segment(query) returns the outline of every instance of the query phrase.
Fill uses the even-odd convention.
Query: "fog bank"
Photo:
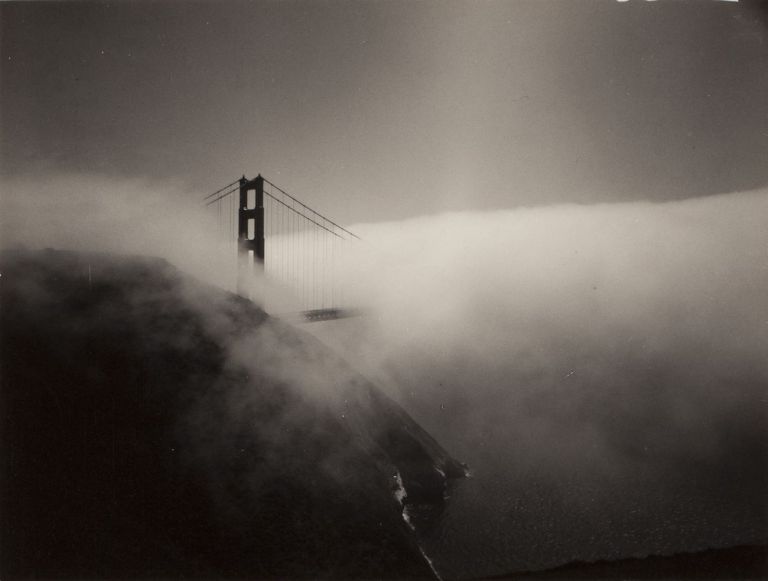
[[[470,426],[527,418],[525,430],[577,434],[603,447],[642,449],[650,444],[666,455],[677,449],[691,457],[709,456],[722,446],[713,421],[765,414],[765,407],[743,409],[748,401],[764,401],[768,391],[768,195],[760,191],[661,204],[640,203],[587,206],[559,206],[427,217],[396,223],[361,225],[355,228],[369,245],[361,276],[355,279],[359,299],[374,315],[356,327],[356,337],[345,345],[357,360],[396,382],[404,374],[408,379],[405,390],[426,390],[434,407],[445,406],[446,424],[462,420]],[[474,417],[477,398],[498,398],[491,417]],[[681,444],[677,437],[695,432],[695,439]],[[324,331],[333,336],[333,327],[326,325]],[[610,404],[610,414],[598,410]]]
[[[768,191],[762,190],[674,202],[552,206],[446,214],[349,227],[365,241],[347,265],[345,287],[352,306],[364,309],[361,317],[306,326],[360,371],[389,392],[455,456],[470,464],[484,493],[448,503],[497,524],[483,534],[455,516],[451,517],[477,539],[476,552],[498,541],[497,554],[526,554],[527,569],[579,558],[605,558],[768,541],[768,449]],[[230,287],[231,263],[220,258],[213,216],[202,211],[201,192],[188,192],[176,184],[110,180],[100,176],[71,176],[4,183],[0,229],[3,244],[159,255],[204,281]],[[274,377],[325,377],[322,361],[300,365],[278,353],[269,356]],[[461,565],[478,560],[451,550],[436,562],[459,577]],[[493,557],[484,560],[496,573],[505,570]],[[593,538],[600,527],[612,530],[607,538]],[[333,384],[324,385],[317,393],[334,393]],[[451,536],[443,530],[440,542],[450,546]],[[484,571],[466,570],[467,577]]]
[[[458,487],[448,506],[449,515],[423,542],[435,552],[438,569],[455,578],[551,566],[577,559],[617,558],[768,541],[768,252],[768,196],[765,190],[661,204],[643,203],[545,207],[433,216],[392,223],[353,226],[367,243],[351,279],[369,316],[309,328],[396,396],[448,449],[471,465],[476,479]],[[466,563],[485,563],[479,570]]]
[[[46,248],[145,255],[165,258],[178,267],[210,283],[218,282],[231,266],[222,264],[218,251],[215,215],[205,211],[201,201],[205,192],[190,191],[178,182],[134,179],[117,179],[104,175],[70,173],[33,177],[5,178],[2,185],[3,194],[0,198],[0,247],[22,245],[31,249]]]

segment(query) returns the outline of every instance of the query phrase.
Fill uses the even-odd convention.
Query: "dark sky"
[[[0,4],[2,24],[2,174],[7,177],[45,177],[75,173],[120,178],[182,181],[193,194],[209,192],[245,173],[261,173],[342,222],[383,220],[448,210],[500,208],[562,202],[586,203],[637,199],[666,200],[754,188],[768,183],[768,21],[764,7],[754,2],[600,0],[472,2],[390,0],[377,2],[29,2]]]

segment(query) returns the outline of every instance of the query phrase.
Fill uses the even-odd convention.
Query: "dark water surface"
[[[574,561],[610,560],[672,554],[768,542],[768,496],[765,492],[768,442],[735,442],[733,450],[724,450],[722,464],[716,465],[706,453],[703,458],[668,457],[663,451],[642,446],[635,454],[620,456],[605,453],[603,448],[580,448],[582,441],[522,439],[514,423],[468,426],[446,419],[444,413],[411,398],[411,412],[447,449],[469,464],[471,477],[454,483],[448,492],[449,498],[441,513],[414,520],[421,545],[443,579],[467,579],[523,571],[548,569]],[[494,411],[474,409],[481,417]],[[474,405],[488,405],[488,401],[478,400]]]
[[[426,518],[413,517],[422,547],[444,579],[465,579],[550,568],[574,561],[610,560],[768,543],[768,387],[761,364],[745,358],[738,366],[707,363],[707,355],[692,351],[684,357],[663,352],[650,355],[603,345],[593,347],[577,361],[578,347],[568,344],[545,365],[528,364],[531,358],[510,355],[491,358],[467,348],[435,354],[433,347],[414,353],[396,353],[378,367],[370,366],[371,375],[450,453],[470,467],[472,477],[454,483],[442,513]],[[348,344],[341,346],[354,362],[365,363]]]
[[[768,497],[761,485],[765,482],[766,448],[758,448],[753,470],[705,471],[681,462],[677,470],[648,453],[616,465],[616,458],[601,458],[597,452],[583,449],[580,456],[562,460],[562,465],[552,465],[552,450],[542,449],[539,463],[517,446],[513,430],[505,437],[503,428],[492,430],[495,438],[487,438],[487,430],[453,432],[422,417],[439,440],[470,465],[472,477],[453,483],[443,512],[427,521],[415,520],[421,544],[444,579],[466,579],[514,572],[546,569],[574,561],[608,560],[699,551],[706,549],[768,542]]]
[[[481,462],[474,466],[473,477],[453,486],[444,512],[432,524],[419,527],[421,544],[444,579],[461,579],[519,571],[546,569],[576,560],[587,561],[666,554],[763,542],[767,539],[765,513],[753,495],[719,496],[712,488],[711,483],[691,481],[674,473],[661,480],[641,473],[613,478],[605,478],[576,475],[568,482],[554,483],[544,476],[517,473],[513,466],[505,467]]]

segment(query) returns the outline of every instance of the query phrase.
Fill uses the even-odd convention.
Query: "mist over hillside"
[[[420,539],[444,575],[459,577],[552,567],[573,560],[609,559],[767,542],[768,538],[768,449],[768,356],[768,192],[761,190],[673,202],[551,206],[447,214],[350,227],[365,240],[344,274],[352,302],[366,313],[363,317],[305,327],[335,349],[356,370],[382,386],[448,449],[471,466],[476,477],[455,488],[443,523]],[[212,228],[192,193],[166,183],[108,182],[97,177],[72,175],[45,181],[17,181],[14,190],[38,195],[4,197],[1,221],[4,245],[61,246],[161,255],[208,282],[221,283]],[[289,356],[274,353],[275,375],[299,382]],[[49,204],[56,212],[38,212]]]
[[[401,513],[411,503],[441,506],[447,477],[462,477],[465,470],[399,407],[314,338],[270,318],[245,299],[196,283],[162,260],[91,253],[16,250],[0,252],[0,368],[2,372],[2,515],[2,578],[306,578],[435,577]]]
[[[374,314],[353,328],[357,335],[345,345],[357,361],[374,369],[388,366],[396,374],[419,374],[421,388],[460,402],[509,393],[520,403],[547,396],[547,402],[530,410],[517,406],[494,411],[507,419],[539,418],[521,431],[553,429],[553,437],[573,426],[579,447],[583,438],[607,452],[654,443],[664,453],[709,454],[718,449],[719,431],[710,432],[712,416],[764,413],[762,406],[742,408],[749,401],[762,401],[768,385],[768,229],[768,192],[760,191],[661,204],[642,203],[526,208],[485,213],[460,213],[355,227],[368,244],[353,274],[360,299]],[[465,418],[471,425],[474,408],[457,406],[449,416],[452,424]],[[623,421],[600,420],[600,405],[609,403]],[[695,434],[700,437],[678,439],[672,431]],[[325,325],[329,337],[341,326]],[[570,422],[547,426],[556,417]],[[642,424],[651,415],[652,425]]]
[[[467,581],[501,575],[659,577],[756,573],[768,550],[768,4],[765,0],[466,0],[151,2],[17,2],[0,2],[0,250],[14,257],[0,263],[1,388],[2,472],[16,479],[0,510],[0,525],[22,532],[1,538],[0,565],[17,553],[16,570],[45,577],[35,563],[59,563],[76,578],[119,570],[120,576],[371,577],[439,576],[445,581]]]
[[[493,574],[500,561],[511,571],[551,567],[573,560],[611,559],[768,541],[768,247],[768,192],[756,191],[679,202],[557,206],[443,215],[355,227],[369,245],[355,281],[373,316],[310,328],[397,397],[426,427],[472,465],[475,478],[455,492],[443,527],[436,530],[426,546],[439,553],[436,564],[458,576]],[[479,555],[485,566],[468,565],[472,555]]]

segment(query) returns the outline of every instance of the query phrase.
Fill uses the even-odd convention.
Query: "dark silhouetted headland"
[[[464,467],[453,459],[397,405],[313,338],[270,317],[243,298],[196,283],[161,259],[15,250],[1,254],[2,476],[2,578],[321,578],[429,578],[435,576],[402,516],[403,502],[441,504],[447,479],[464,475]]]

